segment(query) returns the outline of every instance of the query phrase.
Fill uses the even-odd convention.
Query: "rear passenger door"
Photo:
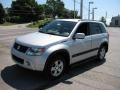
[[[95,56],[97,54],[99,47],[104,37],[104,34],[103,36],[101,28],[99,24],[99,23],[92,22],[91,24],[90,22],[90,31],[92,42],[92,48],[94,52]]]

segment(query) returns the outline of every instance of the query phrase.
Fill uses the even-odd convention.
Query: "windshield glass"
[[[75,27],[76,23],[77,22],[64,21],[56,20],[54,21],[53,21],[47,25],[43,27],[43,28],[39,30],[39,32],[49,34],[61,36],[65,36],[65,37],[69,36],[74,27]]]

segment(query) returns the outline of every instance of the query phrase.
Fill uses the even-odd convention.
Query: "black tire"
[[[66,63],[64,57],[61,56],[60,55],[56,55],[49,58],[45,66],[44,73],[45,73],[45,75],[47,77],[47,79],[56,79],[62,76],[66,68]],[[61,67],[59,66],[57,67],[57,64],[54,63],[58,63],[59,65],[61,64]],[[55,75],[55,72],[57,72],[58,74]],[[60,68],[62,71],[60,71]],[[63,65],[63,67],[62,66]],[[54,70],[54,69],[56,69]],[[59,70],[57,71],[57,70]],[[56,71],[55,70],[56,70]]]
[[[100,60],[104,60],[105,59],[106,51],[106,47],[105,46],[101,46],[98,51],[97,58]]]

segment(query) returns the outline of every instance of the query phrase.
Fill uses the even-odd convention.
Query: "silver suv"
[[[62,75],[66,68],[70,65],[83,60],[96,56],[99,60],[103,60],[105,57],[106,53],[108,50],[109,35],[103,23],[96,21],[92,21],[73,19],[58,19],[51,22],[45,26],[37,32],[22,36],[16,38],[15,42],[12,48],[11,53],[12,57],[16,64],[20,66],[28,69],[40,71],[44,71],[49,77],[56,78]]]

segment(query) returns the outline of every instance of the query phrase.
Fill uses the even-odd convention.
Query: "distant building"
[[[110,26],[119,27],[120,27],[120,15],[117,16],[113,17],[112,17],[111,21]]]

